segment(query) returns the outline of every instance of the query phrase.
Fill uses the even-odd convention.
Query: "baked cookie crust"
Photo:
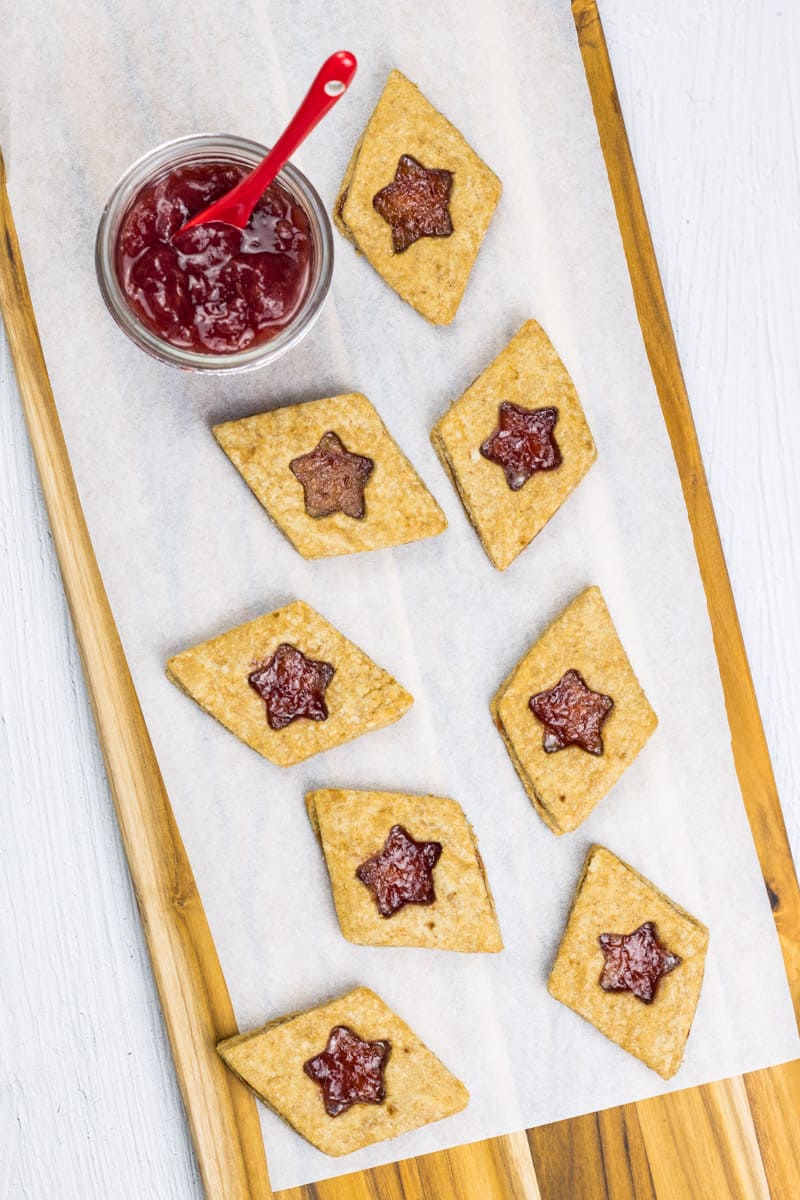
[[[545,332],[535,320],[528,320],[503,350],[435,425],[430,438],[493,565],[503,571],[526,548],[585,476],[598,454],[572,379]],[[559,411],[554,435],[562,456],[561,464],[553,470],[538,471],[517,491],[510,489],[502,468],[482,455],[479,449],[497,427],[499,406],[503,401],[531,410],[553,406]]]
[[[587,856],[548,985],[550,994],[590,1022],[602,1033],[667,1080],[679,1069],[698,1002],[703,978],[709,930],[626,863],[601,846],[593,846]],[[678,966],[660,979],[652,1003],[644,1003],[630,992],[606,992],[599,983],[605,959],[597,938],[604,932],[630,933],[649,920],[655,923],[659,940],[682,959]]]
[[[296,601],[171,657],[165,667],[168,678],[243,742],[278,766],[289,766],[400,719],[413,702],[413,697],[391,676],[305,602]],[[257,663],[267,660],[284,642],[295,647],[309,658],[330,663],[335,671],[325,693],[329,718],[321,721],[298,719],[280,730],[271,729],[266,718],[264,701],[247,681]]]
[[[498,952],[503,945],[492,896],[474,833],[460,805],[450,798],[382,792],[322,789],[305,795],[309,818],[320,841],[331,882],[334,903],[344,938],[357,944],[381,946],[416,946],[466,952]],[[356,876],[356,868],[382,848],[391,828],[399,823],[415,840],[440,842],[443,851],[433,871],[436,899],[432,905],[408,904],[388,918],[380,916],[372,893]]]
[[[346,170],[334,208],[334,221],[341,232],[360,250],[385,281],[408,303],[434,324],[449,324],[455,315],[502,190],[499,179],[474,152],[457,129],[429,103],[416,86],[397,70],[393,70]],[[401,253],[393,252],[391,228],[372,206],[375,195],[393,181],[401,156],[409,155],[428,169],[446,169],[454,175],[449,205],[453,231],[449,237],[422,237]]]
[[[362,393],[350,393],[285,407],[212,427],[215,438],[276,525],[305,559],[367,551],[402,544],[440,534],[448,525],[441,509],[388,431],[371,402]],[[338,512],[322,517],[311,517],[306,510],[303,486],[290,469],[289,463],[313,450],[328,431],[336,433],[349,453],[371,458],[375,468],[364,486],[365,516],[359,520]]]
[[[340,1156],[452,1115],[465,1108],[470,1098],[467,1090],[445,1067],[406,1024],[373,991],[362,987],[313,1009],[274,1020],[259,1029],[221,1041],[217,1050],[230,1068],[266,1104],[315,1147],[332,1156]],[[333,1119],[326,1114],[318,1085],[304,1073],[303,1064],[325,1048],[331,1028],[344,1024],[364,1040],[389,1039],[391,1046],[384,1073],[386,1101],[376,1105],[357,1103]]]
[[[522,782],[539,815],[555,834],[576,830],[634,760],[657,726],[657,718],[635,676],[599,588],[592,586],[579,595],[548,628],[501,685],[490,704],[492,715]],[[574,745],[550,754],[543,749],[543,726],[531,713],[528,702],[533,695],[553,687],[569,669],[577,670],[592,690],[610,696],[615,704],[603,726],[603,754],[595,756]]]

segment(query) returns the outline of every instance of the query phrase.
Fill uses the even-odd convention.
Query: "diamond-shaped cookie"
[[[414,698],[392,677],[306,603],[299,600],[172,657],[167,663],[166,674],[173,682],[247,745],[279,766],[288,766],[398,720],[412,704]],[[305,686],[316,683],[315,702],[295,705],[310,715],[293,716],[285,701],[308,699],[288,674],[272,715],[264,696],[270,697],[270,677],[285,675],[296,659],[309,678]]]
[[[551,995],[578,1013],[614,1042],[669,1080],[679,1067],[695,1013],[702,984],[709,930],[609,850],[595,845],[587,856],[548,985]],[[631,990],[606,990],[601,986],[606,960],[599,938],[604,935],[626,935],[652,924],[654,935],[673,958],[668,972],[659,979],[652,999],[645,1003]]]
[[[503,571],[534,538],[584,477],[598,454],[576,391],[565,367],[543,329],[530,319],[459,399],[455,401],[433,429],[430,438],[493,565]],[[500,460],[514,438],[519,451],[526,451],[524,424],[520,430],[500,428],[517,414],[517,426],[526,414],[549,416],[552,437],[545,448],[556,451],[539,459],[539,465],[520,474],[504,468]]]
[[[252,1032],[232,1037],[220,1043],[217,1049],[226,1063],[262,1100],[313,1145],[329,1155],[340,1156],[457,1113],[467,1106],[469,1093],[401,1019],[371,990],[361,987],[316,1008],[277,1019]],[[390,1043],[382,1065],[383,1099],[376,1102],[355,1102],[335,1116],[327,1114],[323,1090],[306,1067],[331,1047],[331,1031],[343,1028],[362,1041]]]
[[[473,151],[461,134],[400,71],[393,70],[346,170],[334,210],[335,223],[395,291],[433,324],[448,324],[455,315],[473,265],[501,193],[501,182]],[[405,235],[398,241],[396,225],[386,218],[400,214]]]
[[[397,545],[436,535],[446,529],[446,520],[437,503],[393,439],[370,401],[361,393],[351,393],[281,408],[213,427],[213,434],[274,522],[304,557],[311,558],[353,553]],[[344,500],[361,497],[363,515],[351,515],[358,507],[342,511],[342,485],[349,486]],[[316,464],[312,455],[334,434],[334,454]],[[320,495],[327,515],[317,515]],[[326,491],[334,498],[325,506]]]
[[[499,951],[503,945],[489,885],[474,834],[459,804],[449,798],[393,793],[327,789],[308,793],[306,799],[310,820],[320,841],[330,877],[335,906],[344,938],[354,943],[382,946],[420,946],[466,952]],[[423,903],[405,903],[389,916],[382,916],[371,889],[356,873],[362,865],[383,850],[392,830],[398,826],[414,841],[441,847],[430,874],[434,899],[426,896]]]
[[[496,724],[527,793],[543,820],[557,835],[574,830],[584,820],[640,752],[657,725],[657,719],[629,663],[600,590],[592,586],[579,595],[548,628],[501,685],[490,706]],[[574,743],[557,750],[557,734],[532,712],[531,700],[554,690],[571,671],[577,673],[584,686],[596,696],[613,700],[613,706],[601,722],[601,753],[591,752]],[[598,705],[601,715],[608,705]]]

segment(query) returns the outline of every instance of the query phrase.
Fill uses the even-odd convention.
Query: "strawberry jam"
[[[229,354],[270,341],[295,318],[309,292],[313,262],[313,245],[308,216],[283,187],[275,181],[260,199],[244,231],[216,222],[178,233],[188,219],[229,192],[247,173],[248,167],[228,162],[204,162],[179,167],[139,191],[122,221],[116,244],[116,270],[122,291],[136,316],[156,335],[176,347],[205,354]]]
[[[382,1104],[386,1097],[384,1074],[387,1059],[391,1050],[391,1042],[385,1039],[365,1040],[347,1026],[339,1025],[331,1029],[325,1050],[303,1063],[303,1071],[320,1086],[326,1113],[331,1117],[337,1117],[357,1103],[370,1104]]]

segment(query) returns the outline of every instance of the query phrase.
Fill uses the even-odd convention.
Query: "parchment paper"
[[[545,984],[583,856],[594,840],[608,845],[711,927],[707,974],[684,1065],[671,1086],[681,1088],[791,1058],[799,1049],[778,945],[734,771],[710,627],[676,471],[643,348],[567,0],[525,0],[324,4],[320,1],[152,4],[1,0],[6,92],[3,135],[12,196],[47,360],[100,566],[243,1029],[363,982],[383,996],[471,1089],[472,1102],[462,1115],[344,1159],[327,1159],[262,1108],[272,1185],[281,1188],[652,1095],[666,1088],[659,1078],[547,995]],[[310,338],[275,367],[241,379],[187,376],[150,360],[123,337],[104,310],[93,272],[93,239],[102,205],[127,164],[158,142],[199,129],[236,132],[268,142],[280,131],[324,55],[341,46],[353,49],[362,64],[352,91],[296,157],[329,203],[391,66],[401,67],[461,130],[502,179],[505,191],[455,323],[437,330],[404,305],[337,234],[334,286],[326,311]],[[273,406],[356,389],[366,391],[447,512],[451,529],[438,539],[393,550],[308,564],[282,539],[209,434],[211,423]],[[499,957],[353,947],[340,937],[321,856],[304,813],[303,792],[321,784],[449,793],[461,802],[479,835],[507,948]],[[561,607],[588,583],[599,583],[661,725],[642,755],[579,832],[556,840],[534,814],[489,717],[487,703],[497,684]],[[305,598],[412,690],[417,702],[402,722],[287,772],[273,767],[238,742],[167,682],[162,667],[169,654],[297,597]],[[487,561],[428,442],[429,427],[530,315],[544,324],[575,380],[600,451],[597,465],[528,551],[502,576]]]

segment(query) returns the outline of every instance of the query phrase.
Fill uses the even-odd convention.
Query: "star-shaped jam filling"
[[[556,407],[546,407],[529,410],[504,400],[499,407],[498,426],[480,448],[481,455],[503,468],[509,488],[513,491],[519,490],[533,474],[539,471],[556,469],[562,462],[562,455],[553,433],[559,414]]]
[[[391,227],[393,252],[401,253],[422,237],[446,237],[452,234],[453,228],[448,206],[453,182],[453,173],[444,169],[427,169],[411,156],[406,154],[400,157],[393,181],[378,192],[373,199],[373,207]]]
[[[281,730],[299,717],[321,722],[328,718],[328,709],[324,696],[336,669],[328,662],[308,658],[292,644],[281,643],[270,658],[256,667],[248,676],[248,683],[265,701],[268,725],[274,730]]]
[[[389,918],[407,904],[431,905],[436,899],[432,872],[442,852],[442,845],[438,842],[415,841],[401,824],[392,827],[382,849],[359,866],[356,871],[356,877],[373,892],[377,907],[382,917]]]
[[[339,1025],[331,1029],[325,1050],[303,1064],[303,1071],[320,1086],[326,1113],[335,1118],[356,1103],[381,1104],[385,1098],[384,1069],[391,1047],[391,1042],[387,1040],[364,1041],[347,1026]]]
[[[652,1002],[660,979],[678,966],[682,961],[680,957],[666,950],[657,938],[654,922],[648,921],[629,934],[603,933],[597,938],[606,959],[600,979],[600,986],[606,991],[630,991],[640,1000],[646,1003]]]
[[[312,451],[291,461],[288,467],[303,486],[306,513],[313,518],[324,517],[339,512],[356,519],[364,518],[366,510],[364,488],[376,465],[371,458],[349,452],[335,432],[327,431]]]
[[[575,745],[594,755],[603,755],[602,727],[614,705],[611,697],[592,691],[577,670],[571,669],[566,672],[554,687],[534,695],[529,700],[529,708],[544,727],[543,748],[548,754]]]

